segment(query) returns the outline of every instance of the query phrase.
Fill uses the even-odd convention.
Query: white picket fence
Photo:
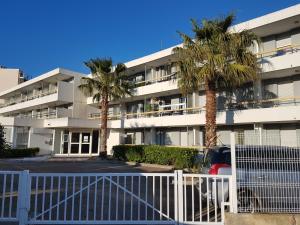
[[[231,176],[194,174],[184,174],[181,170],[173,173],[59,173],[30,173],[26,171],[17,172],[9,171],[0,171],[0,221],[15,221],[21,225],[30,224],[196,224],[201,225],[224,224],[224,210],[232,211],[232,195],[230,186],[232,182]]]

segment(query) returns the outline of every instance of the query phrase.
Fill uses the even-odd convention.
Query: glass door
[[[63,138],[62,143],[63,141],[62,146],[62,154],[68,154],[69,142],[69,130],[68,132],[67,130],[63,132],[63,136],[62,140]]]
[[[99,137],[99,133],[92,133],[92,131],[80,131],[82,132],[74,131],[76,132],[65,130],[62,134],[61,154],[70,155],[89,155],[93,153],[97,153],[98,146],[98,142],[94,143],[96,148],[92,150],[92,139],[96,139],[95,140]]]
[[[91,133],[85,132],[82,133],[81,142],[81,154],[90,154],[90,150],[92,149],[90,149]]]
[[[71,135],[70,153],[71,154],[79,154],[80,152],[80,133],[78,132],[72,132]]]
[[[99,131],[97,130],[93,130],[92,135],[92,154],[98,154],[99,144]]]

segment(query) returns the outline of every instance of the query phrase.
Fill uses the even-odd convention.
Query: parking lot
[[[97,159],[93,160],[79,160],[79,159],[72,161],[69,160],[65,161],[60,160],[54,161],[51,160],[41,161],[12,160],[8,159],[9,160],[0,160],[0,170],[4,171],[8,170],[12,171],[29,170],[30,172],[47,173],[49,172],[54,173],[102,173],[115,173],[138,172],[171,172],[170,168],[166,168],[159,166],[158,167],[152,166],[133,165],[129,165],[123,162],[111,160],[101,160]]]

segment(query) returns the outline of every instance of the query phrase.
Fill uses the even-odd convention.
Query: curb
[[[129,162],[124,162],[128,165],[133,166],[140,166],[144,167],[157,168],[163,169],[174,170],[174,166],[167,165],[151,164],[145,163]]]

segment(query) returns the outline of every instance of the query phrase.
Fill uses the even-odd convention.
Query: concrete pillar
[[[205,145],[204,134],[204,133],[201,129],[199,132],[199,143],[201,147]]]
[[[124,133],[123,133],[118,129],[109,129],[108,137],[107,142],[107,154],[112,156],[113,152],[112,150],[113,146],[121,144],[122,138],[124,137]]]
[[[262,145],[263,141],[263,124],[259,123],[255,123],[254,126],[255,133],[254,136],[257,132],[258,137],[259,145]]]
[[[199,94],[197,92],[193,92],[193,107],[199,107]]]
[[[153,68],[151,68],[152,80],[152,81],[155,80],[156,80],[155,71],[155,69]],[[155,81],[155,82],[156,82],[157,81]]]
[[[28,138],[27,147],[30,148],[31,144],[31,136],[33,132],[33,128],[31,128],[33,127],[29,128],[28,134]]]
[[[150,131],[151,139],[151,144],[156,144],[156,128],[155,127],[151,127]]]
[[[17,144],[17,137],[16,128],[14,125],[12,128],[12,133],[11,138],[12,148],[16,148]]]
[[[262,87],[262,82],[260,78],[256,81],[255,81],[253,85],[254,85],[254,99],[257,100],[261,100],[263,98],[262,95],[263,94]]]

